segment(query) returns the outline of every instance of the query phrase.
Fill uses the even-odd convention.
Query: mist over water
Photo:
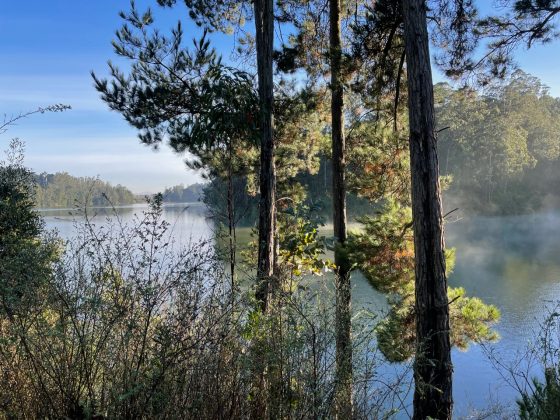
[[[496,305],[501,310],[501,320],[495,327],[501,337],[500,341],[491,346],[505,363],[513,363],[518,353],[523,351],[531,340],[535,339],[540,324],[547,312],[547,308],[560,299],[560,212],[551,211],[532,215],[498,217],[467,217],[446,225],[446,235],[447,245],[456,248],[456,267],[449,279],[450,285],[465,287],[469,295],[482,298],[485,302]],[[513,406],[517,395],[505,382],[491,365],[479,345],[472,345],[467,352],[457,351],[453,353],[456,411],[463,414],[471,406],[482,410],[493,398],[507,405],[510,400]]]
[[[536,215],[500,217],[469,217],[446,226],[447,245],[457,249],[456,266],[449,280],[452,286],[464,286],[471,295],[476,295],[497,306],[502,310],[502,320],[497,329],[503,330],[515,322],[517,328],[525,323],[531,326],[534,318],[542,313],[541,308],[544,303],[560,299],[560,213],[550,212]],[[522,335],[522,331],[516,330],[517,339]],[[504,335],[502,341],[508,339]]]
[[[505,363],[513,362],[518,352],[523,351],[529,341],[534,339],[540,323],[545,315],[547,306],[560,299],[560,211],[549,211],[531,215],[499,217],[468,216],[446,225],[446,246],[456,248],[456,267],[449,279],[450,286],[464,286],[468,295],[480,297],[487,303],[496,305],[501,310],[501,322],[495,326],[502,339],[491,345]],[[467,415],[471,409],[483,410],[496,400],[515,410],[517,394],[492,366],[481,347],[473,343],[466,352],[453,350],[455,410],[457,416]],[[163,217],[169,224],[178,245],[213,237],[213,224],[206,218],[204,206],[197,204],[164,206]],[[353,287],[353,307],[357,310],[364,307],[382,313],[388,310],[384,296],[376,292],[359,272],[352,275]],[[43,210],[42,214],[48,227],[57,229],[61,237],[68,239],[73,236],[75,222],[82,220],[79,215],[69,215],[69,210]],[[119,218],[124,223],[132,221],[136,215],[147,209],[145,205],[137,205],[118,209]],[[106,209],[95,209],[94,222],[99,225],[105,224],[111,212]],[[383,368],[385,374],[399,370],[398,364]]]

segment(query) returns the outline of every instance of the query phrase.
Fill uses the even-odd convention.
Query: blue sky
[[[71,104],[72,110],[61,113],[36,115],[21,121],[0,137],[0,149],[5,150],[10,138],[19,137],[26,142],[26,164],[38,172],[66,171],[76,176],[98,176],[113,183],[120,183],[129,187],[135,192],[154,192],[179,183],[189,184],[199,180],[199,176],[186,168],[182,157],[174,154],[165,145],[157,152],[140,144],[133,129],[116,112],[110,112],[93,87],[90,70],[102,75],[107,74],[107,59],[116,61],[111,44],[115,30],[122,24],[117,12],[128,9],[129,1],[24,0],[3,2],[0,14],[0,50],[2,57],[0,69],[0,113],[10,115],[54,103]],[[158,12],[157,16],[166,27],[177,22],[177,10]],[[149,1],[140,1],[138,5],[141,9]]]
[[[119,114],[109,111],[94,89],[89,72],[93,70],[100,76],[107,74],[107,59],[116,61],[110,42],[121,23],[117,12],[128,9],[129,0],[104,0],[90,1],[68,0],[3,0],[0,12],[0,50],[2,66],[0,66],[0,114],[10,115],[55,103],[70,104],[73,109],[64,113],[36,115],[20,122],[0,137],[0,149],[4,150],[10,138],[18,137],[26,142],[26,164],[38,172],[66,171],[76,176],[98,176],[113,183],[125,184],[135,192],[154,192],[179,183],[189,184],[200,180],[199,175],[186,169],[182,157],[174,154],[164,145],[158,152],[140,144],[136,137],[136,131],[125,123]],[[522,69],[539,77],[550,87],[553,95],[560,96],[560,41],[545,47],[540,46],[528,51],[519,51],[518,62]],[[155,6],[157,25],[167,29],[186,13],[184,8],[163,11]],[[227,54],[231,46],[231,39],[222,35],[215,40],[217,48]],[[188,24],[183,28],[188,38],[199,35],[197,29]],[[137,2],[140,9],[156,1],[143,0]],[[441,80],[441,76],[435,74],[435,80]]]

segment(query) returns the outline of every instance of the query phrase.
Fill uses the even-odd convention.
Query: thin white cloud
[[[27,165],[37,172],[59,172],[64,171],[76,176],[97,176],[114,184],[121,184],[130,188],[135,192],[154,192],[163,190],[165,187],[182,183],[189,184],[202,181],[201,173],[188,169],[184,162],[185,156],[179,156],[167,148],[162,148],[158,153],[142,146],[130,139],[127,147],[118,146],[107,152],[91,151],[88,146],[81,152],[64,152],[64,148],[58,147],[51,151],[37,150],[28,146],[25,160]]]
[[[114,171],[120,171],[127,170],[121,165],[139,165],[143,167],[146,165],[157,165],[164,164],[169,165],[167,170],[172,169],[184,171],[185,166],[179,157],[160,154],[145,155],[143,154],[136,154],[132,155],[128,154],[123,155],[109,154],[86,154],[82,155],[68,154],[56,154],[54,155],[35,155],[27,156],[26,160],[35,164],[48,165],[84,165],[92,167],[100,165],[120,165],[113,168]]]
[[[91,111],[107,110],[107,106],[102,102],[93,86],[93,82],[88,73],[80,76],[70,75],[10,75],[2,74],[0,78],[0,101],[4,110],[18,110],[22,107],[27,109],[54,103],[63,103],[72,106],[74,110]]]

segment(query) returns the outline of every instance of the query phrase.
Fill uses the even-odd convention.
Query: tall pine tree
[[[445,262],[442,207],[438,163],[433,91],[425,0],[402,0],[408,87],[410,160],[412,181],[412,204],[416,276],[415,289],[416,340],[417,344],[414,372],[415,382],[414,405],[414,419],[423,420],[427,418],[450,419],[452,415],[452,372],[449,315]]]

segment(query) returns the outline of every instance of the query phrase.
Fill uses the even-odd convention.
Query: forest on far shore
[[[135,194],[126,187],[120,184],[114,185],[95,177],[77,177],[64,172],[59,172],[52,174],[44,172],[35,176],[37,188],[35,201],[38,208],[73,208],[77,206],[85,206],[104,207],[109,205],[120,206],[145,202],[145,194]],[[166,188],[163,192],[163,201],[168,203],[197,202],[201,200],[203,185],[196,183],[186,187],[182,184]]]
[[[560,98],[551,97],[546,86],[537,78],[518,69],[506,83],[494,85],[482,93],[466,89],[455,89],[445,82],[435,85],[436,118],[440,130],[438,146],[441,172],[446,190],[443,195],[444,205],[449,208],[459,207],[464,213],[501,215],[532,213],[541,209],[556,208],[560,205],[560,195],[556,186],[560,184]],[[108,201],[116,206],[144,202],[144,195],[135,195],[125,186],[112,184],[93,177],[76,177],[64,172],[52,174],[42,173],[37,176],[37,203],[40,208],[71,208],[78,204],[106,206]],[[295,180],[306,190],[308,203],[313,203],[326,218],[330,217],[332,172],[329,153],[320,147],[312,158],[319,163],[316,173],[299,173]],[[372,211],[368,201],[368,180],[377,175],[375,167],[362,164],[372,150],[367,144],[349,148],[349,166],[363,172],[349,185],[348,212],[353,219]],[[225,212],[225,183],[218,177],[204,184],[198,183],[187,186],[181,184],[166,188],[162,193],[164,202],[179,203],[205,201],[211,210]],[[235,196],[240,209],[247,208],[243,218],[244,224],[253,224],[256,220],[257,197],[245,187]],[[238,179],[237,183],[247,186],[249,179]]]
[[[546,86],[537,78],[518,69],[505,81],[488,86],[485,90],[457,89],[446,83],[439,83],[434,86],[436,120],[439,132],[438,147],[444,207],[449,210],[457,208],[465,215],[503,215],[528,214],[540,211],[560,208],[560,134],[560,99],[550,95]],[[383,132],[373,123],[353,130],[359,134],[349,137],[348,160],[349,175],[348,192],[348,216],[353,221],[372,212],[371,198],[379,194],[380,190],[398,190],[401,184],[406,184],[410,175],[407,169],[408,161],[406,138],[382,143]],[[289,187],[293,190],[304,191],[306,201],[324,218],[331,219],[332,197],[332,169],[328,145],[318,146],[313,156],[306,156],[307,160],[315,163],[315,172],[299,172]],[[241,214],[242,223],[250,225],[256,221],[258,197],[250,193],[252,181],[250,175],[236,178],[236,206]],[[213,213],[226,215],[226,181],[216,177],[205,186],[205,201]],[[349,107],[358,106],[357,99],[348,95]],[[329,142],[330,138],[327,133],[322,141]],[[282,156],[288,156],[288,151],[284,151]]]

